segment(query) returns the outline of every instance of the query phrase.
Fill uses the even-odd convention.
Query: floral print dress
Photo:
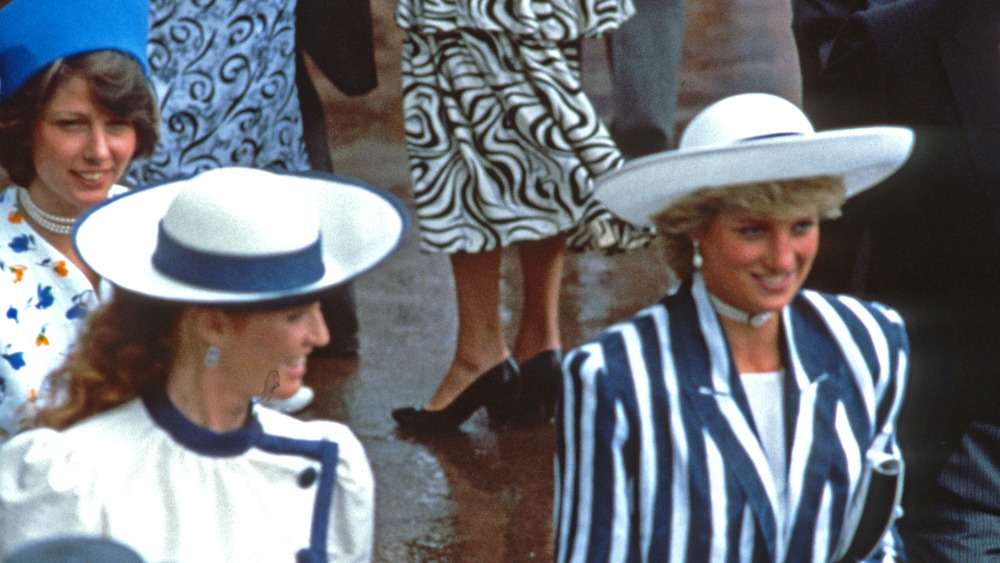
[[[25,220],[17,202],[17,186],[0,191],[0,428],[0,444],[19,428],[19,407],[37,400],[45,376],[62,362],[79,329],[82,320],[90,310],[98,304],[100,297],[82,271],[38,234]]]

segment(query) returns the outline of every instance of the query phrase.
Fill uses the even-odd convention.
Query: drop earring
[[[210,345],[207,350],[203,361],[205,366],[210,367],[214,366],[217,364],[220,354],[219,348],[213,345]]]
[[[697,270],[701,268],[703,264],[703,259],[701,253],[700,254],[699,241],[697,240],[692,241],[693,246],[693,250],[692,263],[695,270]]]

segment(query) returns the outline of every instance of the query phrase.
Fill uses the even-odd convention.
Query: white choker
[[[18,200],[23,211],[36,223],[42,228],[53,233],[61,235],[67,235],[71,233],[76,221],[76,217],[72,218],[62,217],[50,214],[39,208],[33,201],[25,188],[19,186],[18,191]]]
[[[760,327],[776,314],[770,311],[754,314],[750,314],[726,303],[722,301],[713,295],[709,294],[710,299],[716,312],[721,316],[734,321],[754,327]]]

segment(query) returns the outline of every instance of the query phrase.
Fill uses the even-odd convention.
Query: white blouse
[[[63,430],[37,429],[17,435],[0,448],[0,559],[31,540],[62,535],[91,535],[111,538],[134,548],[150,563],[326,561],[369,561],[372,553],[374,518],[374,480],[362,445],[345,425],[327,421],[304,422],[258,405],[244,428],[221,435],[190,423],[162,394],[149,400],[137,399]]]

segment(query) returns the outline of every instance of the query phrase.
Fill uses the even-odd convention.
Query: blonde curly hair
[[[804,178],[700,188],[682,197],[654,218],[657,229],[662,239],[667,262],[679,280],[687,279],[693,272],[692,258],[693,254],[692,234],[704,230],[719,211],[725,208],[733,208],[780,217],[806,205],[816,205],[820,219],[833,219],[840,216],[840,208],[847,195],[841,176],[817,176]]]

